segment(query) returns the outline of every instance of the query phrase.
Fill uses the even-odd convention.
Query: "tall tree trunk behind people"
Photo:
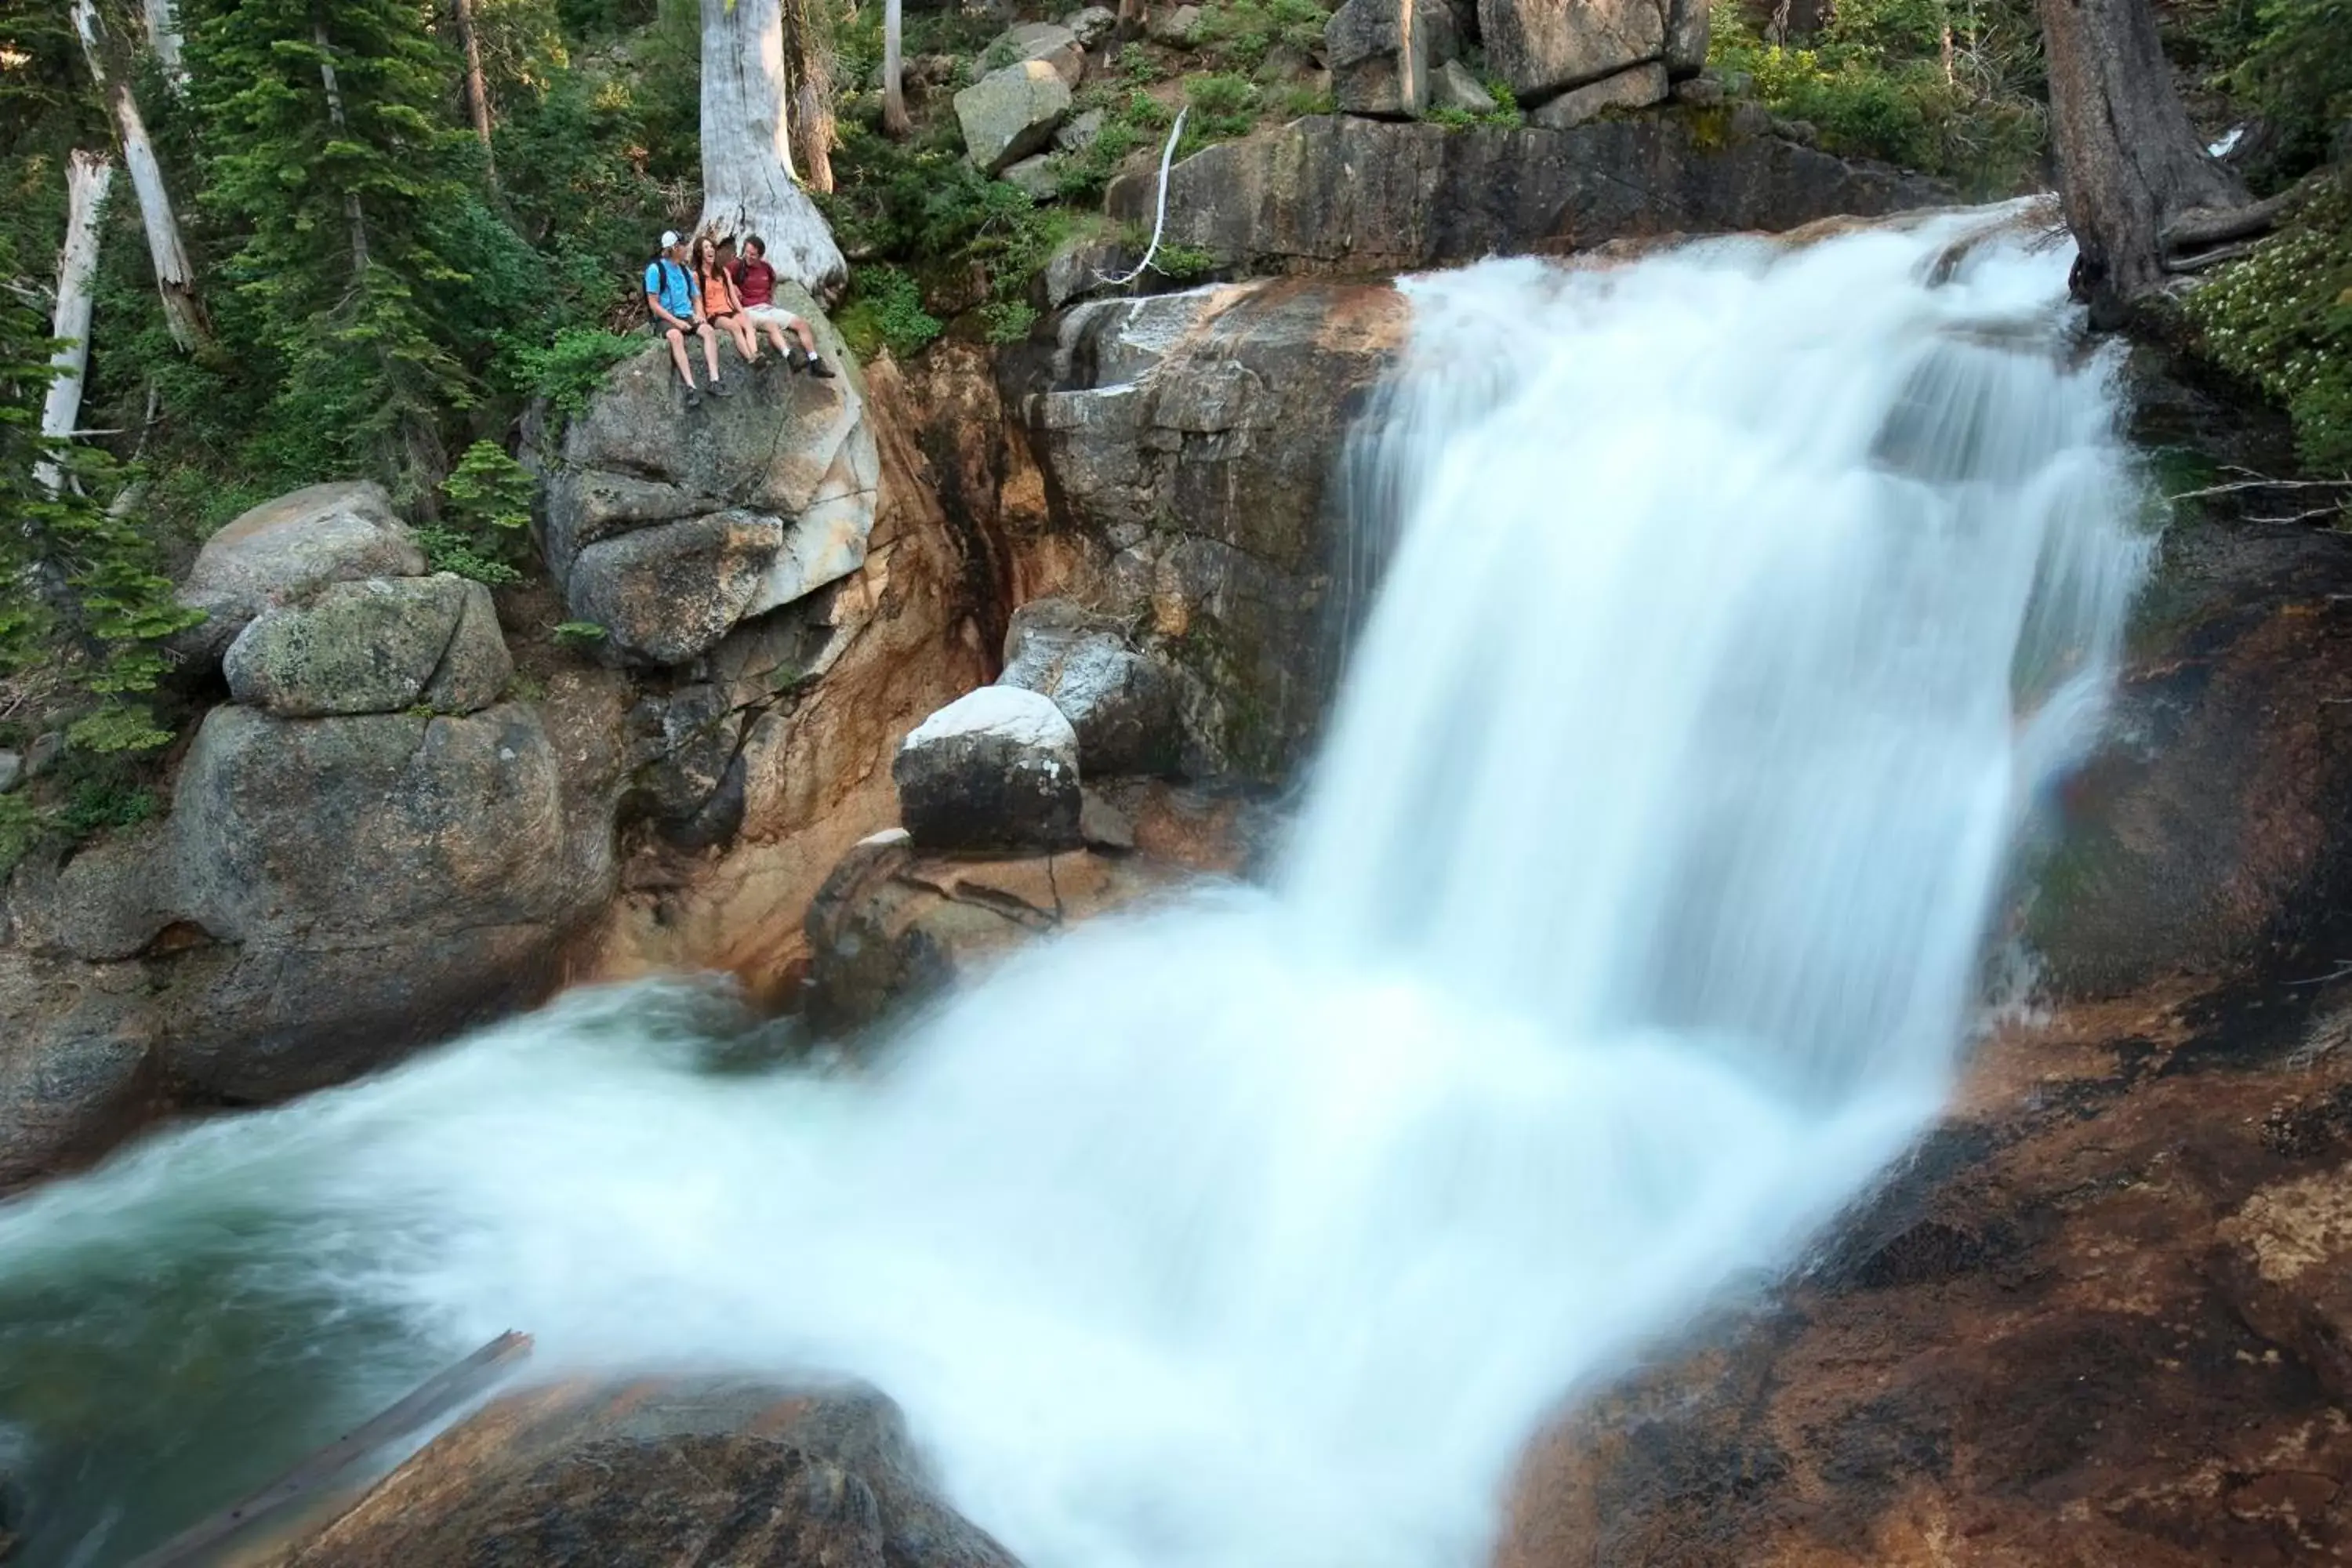
[[[2246,192],[2233,174],[2209,154],[2189,121],[2162,48],[2149,0],[2039,0],[2052,99],[2052,122],[2065,212],[2082,255],[2078,280],[2099,325],[2117,324],[2133,301],[2160,285],[2167,276],[2168,246],[2215,216],[2246,205]]]
[[[69,438],[77,428],[86,380],[93,307],[92,291],[100,252],[101,212],[115,172],[111,159],[100,153],[76,149],[68,162],[68,219],[65,241],[60,252],[51,334],[60,343],[52,359],[55,374],[46,394],[41,427],[44,438],[60,441]],[[57,466],[43,460],[37,471],[43,486],[54,493],[62,483]]]
[[[492,154],[493,123],[479,42],[475,23],[473,0],[454,0],[454,15],[465,60],[466,89],[473,127],[484,152],[486,167],[493,183],[497,176]]]
[[[818,29],[804,0],[783,0],[781,8],[786,79],[791,89],[790,138],[798,175],[808,189],[827,195],[835,189],[830,155],[835,134],[832,99],[830,45]]]
[[[911,133],[912,126],[905,103],[903,81],[903,0],[885,0],[884,24],[883,101],[883,130],[893,139],[904,139]]]
[[[701,142],[704,197],[699,230],[725,237],[762,236],[769,260],[778,272],[821,295],[835,290],[845,276],[845,264],[824,218],[793,177],[787,109],[791,89],[784,55],[782,0],[701,0]]]
[[[195,289],[194,278],[163,172],[125,71],[109,60],[106,37],[93,0],[74,0],[71,13],[92,78],[108,104],[137,197],[168,329],[181,350],[193,351],[208,340],[209,332]]]

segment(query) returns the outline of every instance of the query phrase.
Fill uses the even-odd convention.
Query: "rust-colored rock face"
[[[1654,1568],[2231,1568],[2337,1562],[2352,1557],[2352,1059],[2336,1045],[2352,1026],[2352,990],[2316,1006],[2272,990],[2232,997],[2194,992],[2074,1009],[1994,1040],[1973,1068],[1964,1104],[1884,1192],[1850,1220],[1824,1259],[1769,1308],[1636,1375],[1542,1439],[1524,1462],[1496,1568],[1640,1563]]]

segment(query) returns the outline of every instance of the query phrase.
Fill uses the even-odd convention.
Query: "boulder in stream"
[[[990,686],[975,690],[928,717],[902,742],[893,764],[904,826],[918,846],[943,849],[1062,848],[1079,843],[1080,782],[1078,738],[1070,722],[1048,697],[1015,687]]]

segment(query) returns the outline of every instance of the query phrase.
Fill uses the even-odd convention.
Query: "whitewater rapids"
[[[111,1562],[205,1510],[502,1329],[536,1334],[538,1363],[855,1373],[899,1400],[955,1502],[1034,1568],[1470,1568],[1485,1559],[1514,1458],[1555,1403],[1740,1286],[1781,1268],[1937,1114],[1976,1011],[1989,931],[2032,804],[2095,738],[2147,545],[2110,364],[2070,347],[2065,256],[1997,237],[1936,268],[1979,214],[1797,248],[1720,242],[1592,272],[1508,260],[1411,282],[1412,342],[1351,458],[1383,580],[1276,885],[1217,890],[1040,946],[913,1025],[869,1076],[713,1066],[729,1012],[705,987],[668,984],[579,994],[361,1086],[165,1135],[0,1211],[0,1464],[28,1482],[32,1562]]]

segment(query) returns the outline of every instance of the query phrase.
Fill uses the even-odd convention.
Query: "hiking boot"
[[[798,373],[806,369],[811,356],[798,345],[794,345],[785,352],[785,364],[788,372]]]
[[[728,398],[733,396],[733,388],[730,384],[715,380],[709,384],[709,391],[711,395],[721,398]]]
[[[684,397],[687,407],[690,409],[700,407],[702,400],[702,394],[698,388],[689,384],[684,389]]]
[[[810,374],[818,379],[835,379],[837,373],[819,357],[813,354],[807,357],[807,368]]]

